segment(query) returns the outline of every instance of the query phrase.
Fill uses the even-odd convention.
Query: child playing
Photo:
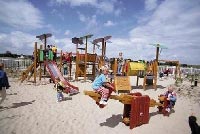
[[[101,94],[101,99],[99,103],[99,104],[103,105],[107,105],[107,102],[108,98],[112,92],[114,88],[113,87],[110,83],[108,83],[106,79],[106,75],[108,74],[108,68],[105,66],[104,65],[101,69],[102,72],[101,73],[98,77],[96,77],[92,85],[92,87],[97,93]]]
[[[59,77],[56,77],[55,79],[55,83],[54,87],[57,92],[57,101],[59,102],[63,100],[64,98],[63,94],[62,93],[63,89],[65,88],[64,84],[60,81]]]
[[[169,88],[168,86],[168,91],[164,93],[164,96],[166,96],[168,101],[169,101],[169,104],[167,108],[166,109],[167,112],[170,112],[171,108],[173,108],[173,106],[174,106],[177,99],[176,92],[175,94],[174,89],[171,85]]]

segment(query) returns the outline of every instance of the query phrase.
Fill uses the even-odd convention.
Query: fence
[[[0,57],[0,63],[4,63],[4,68],[6,69],[10,69],[21,70],[25,69],[32,64],[32,60],[31,59],[21,58],[16,58],[4,57]]]

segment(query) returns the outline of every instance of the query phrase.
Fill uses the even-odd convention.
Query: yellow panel
[[[145,64],[144,63],[136,62],[130,62],[130,68],[131,72],[133,70],[145,70]]]

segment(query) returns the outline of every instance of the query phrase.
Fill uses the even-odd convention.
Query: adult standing
[[[4,66],[4,64],[2,63],[0,63],[0,91],[1,97],[0,104],[5,100],[6,96],[6,89],[8,89],[10,87],[7,75],[5,71],[3,70]]]
[[[122,74],[122,69],[124,61],[123,59],[122,52],[121,53],[120,51],[119,56],[117,60],[118,65],[117,68],[117,74],[120,75]]]

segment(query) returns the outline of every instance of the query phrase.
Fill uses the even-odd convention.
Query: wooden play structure
[[[60,70],[61,72],[61,67],[65,64],[67,64],[67,66],[69,74],[68,79],[71,79],[72,75],[72,57],[73,53],[71,52],[65,52],[63,53],[61,49],[61,54],[60,63],[59,67],[60,65]],[[64,73],[64,70],[63,71]]]
[[[63,91],[63,92],[68,93],[78,93],[78,87],[71,85],[63,76],[61,72],[61,68],[59,69],[57,64],[56,61],[53,60],[50,53],[48,53],[48,57],[45,56],[47,56],[46,53],[47,52],[45,48],[44,46],[44,49],[42,45],[40,45],[40,49],[37,49],[37,42],[35,42],[34,53],[34,60],[32,64],[23,72],[21,78],[20,76],[20,81],[23,82],[27,77],[29,80],[32,75],[34,76],[34,81],[33,81],[36,85],[36,80],[37,70],[39,70],[39,80],[41,81],[42,73],[42,67],[44,67],[43,69],[45,70],[47,69],[49,75],[47,76],[44,70],[44,74],[43,77],[49,77],[50,79],[50,83],[51,81],[55,82],[55,78],[57,77],[62,81],[65,86],[65,88]],[[60,63],[62,63],[62,50],[61,52],[60,59]],[[43,39],[44,35],[40,35],[42,36]],[[52,52],[50,51],[52,50],[48,51],[48,52]],[[36,36],[39,38],[41,37]],[[46,38],[45,41],[46,43]],[[39,66],[39,69],[38,68]]]
[[[88,35],[78,38],[76,37],[72,38],[72,43],[76,44],[76,68],[75,79],[78,80],[78,77],[84,77],[84,81],[86,81],[86,78],[90,78],[89,77],[93,79],[96,77],[96,68],[99,68],[106,63],[103,61],[105,61],[106,47],[106,41],[111,38],[111,36],[107,36],[103,38],[99,38],[92,41],[93,47],[93,53],[88,53],[88,39],[92,37],[94,35]],[[98,56],[95,52],[95,46],[101,46],[97,44],[101,42],[102,44],[102,51],[101,56]],[[84,45],[83,40],[85,40],[85,44]],[[91,68],[91,70],[88,69]],[[84,52],[79,52],[82,51]],[[82,48],[81,46],[82,44]]]
[[[94,80],[95,76],[95,71],[96,59],[97,55],[96,54],[92,54],[88,53],[88,39],[92,37],[94,35],[88,35],[78,38],[72,38],[72,43],[76,44],[76,66],[75,79],[78,80],[78,77],[84,77],[84,80],[85,82],[87,77],[92,77]],[[93,69],[90,71],[88,71],[89,66]],[[81,47],[77,46],[79,45],[83,45],[85,46]],[[79,50],[84,51],[83,53],[79,52]],[[85,40],[85,44],[83,42],[83,40]]]
[[[33,82],[36,83],[37,69],[39,67],[40,67],[39,70],[39,80],[41,80],[42,74],[41,64],[42,60],[41,62],[43,55],[42,57],[42,53],[38,48],[37,50],[37,42],[35,42],[34,51],[34,60],[32,64],[24,71],[22,73],[21,77],[19,78],[20,82],[22,82],[26,79],[29,80],[32,76],[33,74],[34,78]],[[42,45],[39,47],[42,48]],[[41,52],[41,56],[40,53],[40,51]]]
[[[147,124],[149,121],[149,107],[153,107],[158,106],[158,113],[162,114],[165,116],[169,116],[169,113],[165,110],[167,107],[169,102],[167,101],[166,97],[162,96],[159,96],[158,101],[159,99],[158,103],[156,100],[152,99],[147,95],[142,95],[141,93],[137,92],[136,93],[132,93],[116,95],[110,95],[110,98],[108,99],[112,99],[117,100],[123,104],[124,104],[123,114],[123,118],[122,121],[125,125],[130,126],[130,129],[132,129],[143,124]],[[93,99],[100,108],[102,108],[105,106],[103,105],[99,105],[99,100],[100,102],[101,95],[93,91],[86,91],[85,89],[84,94],[87,95]],[[119,88],[119,87],[124,89],[127,88],[131,88],[125,85],[127,84],[122,84],[122,86],[117,85],[123,81],[117,81],[119,82],[115,82],[115,89]],[[120,76],[115,76],[118,77],[122,77]]]
[[[153,87],[156,91],[157,87],[157,74],[158,70],[157,72],[158,64],[156,63],[158,63],[155,59],[154,61],[149,61],[151,62],[147,63],[146,67],[147,65],[145,76],[144,75],[143,88],[145,91],[146,87],[146,86],[153,85]]]
[[[104,65],[105,65],[106,50],[106,46],[108,41],[112,36],[104,36],[106,37],[94,39],[92,43],[94,44],[94,48],[95,50],[95,46],[99,44],[97,43],[101,43],[102,44],[98,46],[101,46],[101,56],[99,56],[98,67],[99,68]]]
[[[46,48],[47,44],[47,38],[52,36],[52,34],[48,33],[47,34],[43,34],[35,37],[38,38],[42,41],[44,41],[44,45],[40,45],[39,49],[38,47],[38,43],[36,42],[35,42],[33,55],[34,59],[32,64],[24,71],[22,73],[21,77],[19,79],[22,83],[25,79],[29,80],[33,76],[34,78],[33,83],[36,83],[36,78],[38,74],[40,82],[43,75],[45,77],[49,77],[46,74],[46,66],[45,61],[49,61],[53,60],[53,54],[48,54],[48,57],[46,57],[46,52],[47,46]],[[42,70],[44,71],[42,76],[42,71]],[[61,49],[61,53],[62,55],[62,51]],[[62,59],[59,60],[62,61]]]
[[[161,49],[165,49],[167,48],[159,44],[150,44],[156,47],[156,57],[152,62],[151,60],[148,64],[147,62],[146,73],[145,77],[144,75],[143,88],[146,89],[146,86],[151,85],[153,85],[153,87],[156,91],[157,87],[157,83],[158,67],[159,53],[160,47]]]

